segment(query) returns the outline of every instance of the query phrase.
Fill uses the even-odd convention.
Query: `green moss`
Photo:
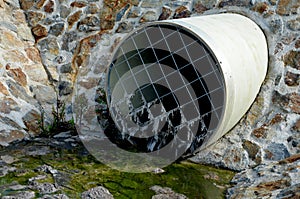
[[[79,152],[83,149],[79,148],[75,150],[57,150],[53,149],[53,153],[42,156],[33,157],[23,156],[18,157],[19,161],[12,164],[17,170],[8,174],[4,177],[0,177],[0,187],[15,182],[20,184],[27,185],[29,178],[39,175],[46,175],[48,177],[38,182],[54,182],[53,175],[40,172],[36,172],[36,167],[46,164],[51,166],[59,171],[66,173],[70,176],[66,186],[61,187],[63,193],[67,195],[71,198],[80,198],[81,193],[96,186],[104,186],[113,194],[116,199],[131,198],[151,198],[155,193],[149,188],[155,185],[172,188],[175,192],[183,194],[187,196],[191,199],[196,198],[224,198],[224,194],[225,188],[221,188],[228,186],[230,181],[235,173],[231,171],[216,168],[192,163],[187,161],[176,163],[164,168],[165,172],[160,174],[148,173],[126,173],[111,169],[95,160],[93,156],[89,155],[81,155]],[[8,189],[4,189],[1,193],[3,194]]]

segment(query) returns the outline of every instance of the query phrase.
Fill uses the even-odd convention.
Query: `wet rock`
[[[31,191],[20,191],[22,192],[18,192],[14,194],[7,196],[3,196],[2,199],[28,199],[35,198],[35,192]]]
[[[37,25],[36,26],[32,28],[33,35],[35,36],[36,40],[40,39],[47,36],[48,34],[47,28],[42,25],[39,24]]]
[[[187,8],[188,7],[182,6],[180,6],[180,7],[176,9],[174,14],[173,17],[174,19],[185,18],[190,17],[191,13]]]
[[[296,0],[280,0],[278,3],[276,12],[278,13],[276,14],[283,15],[290,15],[291,13],[296,14],[297,12],[297,10],[300,6],[300,2]]]
[[[267,146],[267,147],[264,151],[265,155],[264,158],[268,160],[276,160],[276,161],[284,159],[290,156],[290,154],[287,149],[285,145],[277,143],[272,143]]]
[[[174,198],[179,199],[187,199],[187,197],[182,194],[175,193],[171,188],[165,187],[161,187],[157,185],[150,187],[150,190],[154,191],[157,194],[153,196],[152,195],[152,199],[176,199]]]
[[[97,198],[106,199],[113,199],[113,195],[105,188],[101,186],[97,186],[99,187],[95,187],[89,190],[82,193],[81,198],[84,199],[99,199]]]
[[[300,70],[300,51],[292,51],[288,52],[284,57],[284,61],[283,59],[285,66],[290,66],[295,69]]]
[[[156,12],[152,11],[148,11],[141,17],[140,22],[141,23],[155,21],[157,18]]]
[[[164,6],[162,9],[162,12],[159,17],[158,20],[164,20],[168,19],[171,15],[172,11],[169,7]]]
[[[44,7],[44,11],[47,13],[52,13],[54,10],[54,1],[53,0],[49,0],[48,2]]]
[[[298,74],[293,73],[288,71],[285,76],[285,80],[284,78],[285,83],[289,86],[298,86],[300,81],[299,76],[300,78],[300,75]]]
[[[287,27],[291,30],[296,31],[300,31],[300,17],[296,18],[298,19],[288,21],[287,23]]]
[[[231,6],[244,6],[246,7],[250,5],[250,0],[221,0],[221,1],[218,6],[222,8],[222,7]]]
[[[78,11],[69,16],[67,20],[69,27],[69,29],[71,29],[75,23],[79,20],[82,14],[82,11]]]
[[[64,28],[64,23],[58,23],[50,27],[49,34],[56,35],[54,36],[58,36],[62,34],[63,34]]]

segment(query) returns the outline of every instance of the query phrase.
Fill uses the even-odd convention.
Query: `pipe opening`
[[[109,139],[120,148],[130,151],[141,152],[153,152],[173,143],[181,143],[183,152],[192,152],[201,145],[206,137],[211,135],[217,128],[221,120],[224,109],[225,97],[225,83],[221,69],[214,55],[198,36],[183,27],[173,24],[158,23],[143,27],[128,36],[120,45],[113,58],[108,72],[107,85],[107,99],[112,123],[103,131]],[[174,148],[178,151],[178,145],[174,144]]]

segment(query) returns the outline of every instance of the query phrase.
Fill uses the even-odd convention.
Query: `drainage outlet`
[[[179,153],[193,152],[197,149],[201,149],[213,143],[234,126],[252,104],[258,92],[267,70],[267,46],[265,37],[260,28],[252,20],[237,14],[220,14],[214,15],[167,21],[148,24],[136,30],[123,40],[115,52],[107,76],[107,98],[110,115],[114,122],[115,128],[112,133],[107,131],[106,135],[121,148],[143,152],[152,152],[171,145],[170,150],[176,149]]]

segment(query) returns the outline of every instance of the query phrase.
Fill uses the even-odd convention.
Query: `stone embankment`
[[[299,196],[299,183],[300,176],[299,167],[300,161],[297,157],[300,152],[300,55],[300,2],[296,0],[215,0],[211,1],[203,0],[180,0],[176,1],[158,0],[104,1],[84,0],[80,1],[66,0],[19,0],[0,0],[0,108],[0,145],[6,146],[15,141],[29,138],[37,135],[40,131],[38,122],[43,114],[46,121],[51,121],[52,115],[52,105],[56,106],[58,100],[66,104],[66,116],[69,120],[72,116],[72,107],[71,100],[76,86],[84,90],[88,90],[97,86],[99,76],[103,75],[113,51],[120,40],[130,31],[142,24],[150,21],[170,19],[225,12],[233,12],[240,13],[249,17],[261,26],[268,40],[269,50],[269,67],[266,79],[256,100],[248,112],[234,128],[214,145],[194,156],[190,160],[199,163],[210,164],[242,172],[233,179],[234,187],[228,191],[228,197],[238,198],[249,197],[271,197],[286,198]]]

